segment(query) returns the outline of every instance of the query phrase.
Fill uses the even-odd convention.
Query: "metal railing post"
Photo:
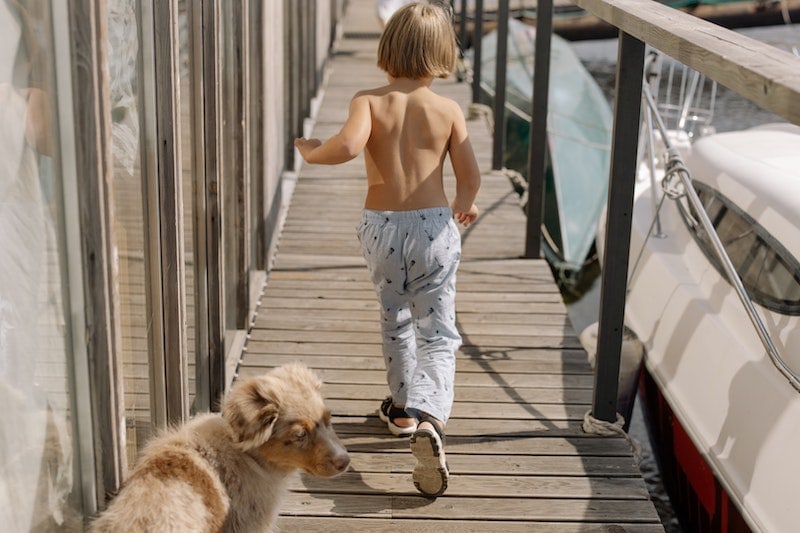
[[[503,168],[506,131],[505,106],[506,96],[506,79],[507,45],[509,9],[509,0],[499,0],[498,5],[497,35],[495,75],[494,121],[493,144],[492,169],[499,170]]]
[[[603,257],[599,319],[599,326],[592,412],[595,418],[609,422],[616,422],[618,384],[624,317],[634,189],[641,105],[641,96],[645,49],[645,43],[620,30],[616,82],[613,135],[605,239],[606,247]]]
[[[459,21],[459,42],[460,48],[462,52],[466,49],[467,41],[467,0],[461,0],[460,6]]]
[[[483,24],[483,0],[475,0],[474,24],[472,42],[473,54],[472,71],[473,69],[472,90],[472,103],[478,103],[480,100],[480,86],[482,71],[481,72],[482,50]]]
[[[549,88],[550,56],[552,35],[553,0],[537,0],[536,25],[532,113],[528,166],[528,191],[525,258],[540,258],[541,242],[541,227],[543,216],[543,202],[546,171],[547,127]]]

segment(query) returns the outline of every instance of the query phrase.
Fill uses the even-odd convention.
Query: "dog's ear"
[[[241,382],[235,386],[224,403],[222,413],[224,418],[233,430],[234,439],[244,451],[256,448],[267,442],[272,434],[277,419],[279,408],[276,398],[263,378],[254,378]]]

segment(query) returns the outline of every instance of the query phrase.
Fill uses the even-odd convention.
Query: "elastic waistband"
[[[448,207],[434,207],[415,210],[403,211],[384,211],[365,209],[362,210],[362,219],[373,222],[407,221],[412,220],[425,220],[430,218],[441,217],[445,219],[452,218],[452,210]]]

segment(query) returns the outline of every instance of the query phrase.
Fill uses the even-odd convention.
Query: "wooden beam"
[[[185,319],[185,289],[183,231],[183,200],[181,188],[178,95],[179,87],[177,50],[178,37],[176,0],[152,1],[141,4],[143,66],[141,72],[143,119],[142,137],[143,195],[145,219],[145,273],[147,282],[148,345],[152,414],[153,425],[160,428],[183,421],[188,416],[187,397],[188,388]]]
[[[208,322],[208,343],[209,393],[212,411],[218,411],[225,386],[225,342],[224,329],[225,319],[222,259],[222,180],[221,165],[222,111],[221,78],[220,9],[219,0],[202,0],[202,29],[203,97],[202,106],[205,112],[203,175],[204,173],[206,248],[207,258],[206,271]]]
[[[778,115],[795,124],[800,124],[800,58],[767,44],[650,0],[575,0],[577,5],[631,35],[754,102],[762,108]]]
[[[209,322],[209,305],[207,232],[206,163],[206,134],[205,103],[206,89],[204,85],[205,75],[213,77],[213,73],[205,74],[203,60],[205,36],[203,29],[203,6],[198,2],[187,2],[187,11],[189,42],[188,50],[190,79],[188,94],[181,96],[189,99],[192,157],[191,169],[193,176],[192,182],[193,210],[192,230],[193,246],[194,305],[195,349],[193,356],[195,360],[195,397],[193,407],[195,412],[206,412],[210,410]]]
[[[112,145],[108,71],[106,67],[108,42],[105,3],[86,0],[72,0],[69,4],[69,22],[72,39],[71,54],[73,67],[74,119],[75,138],[82,140],[76,146],[76,170],[82,185],[78,188],[87,348],[89,363],[96,442],[97,499],[101,507],[106,495],[118,490],[127,466],[124,440],[125,418],[122,383],[121,341],[117,282],[118,274],[113,240]]]

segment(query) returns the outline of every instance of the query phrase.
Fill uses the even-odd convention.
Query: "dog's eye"
[[[295,436],[298,441],[300,440],[304,440],[306,438],[308,434],[306,430],[298,430]]]

